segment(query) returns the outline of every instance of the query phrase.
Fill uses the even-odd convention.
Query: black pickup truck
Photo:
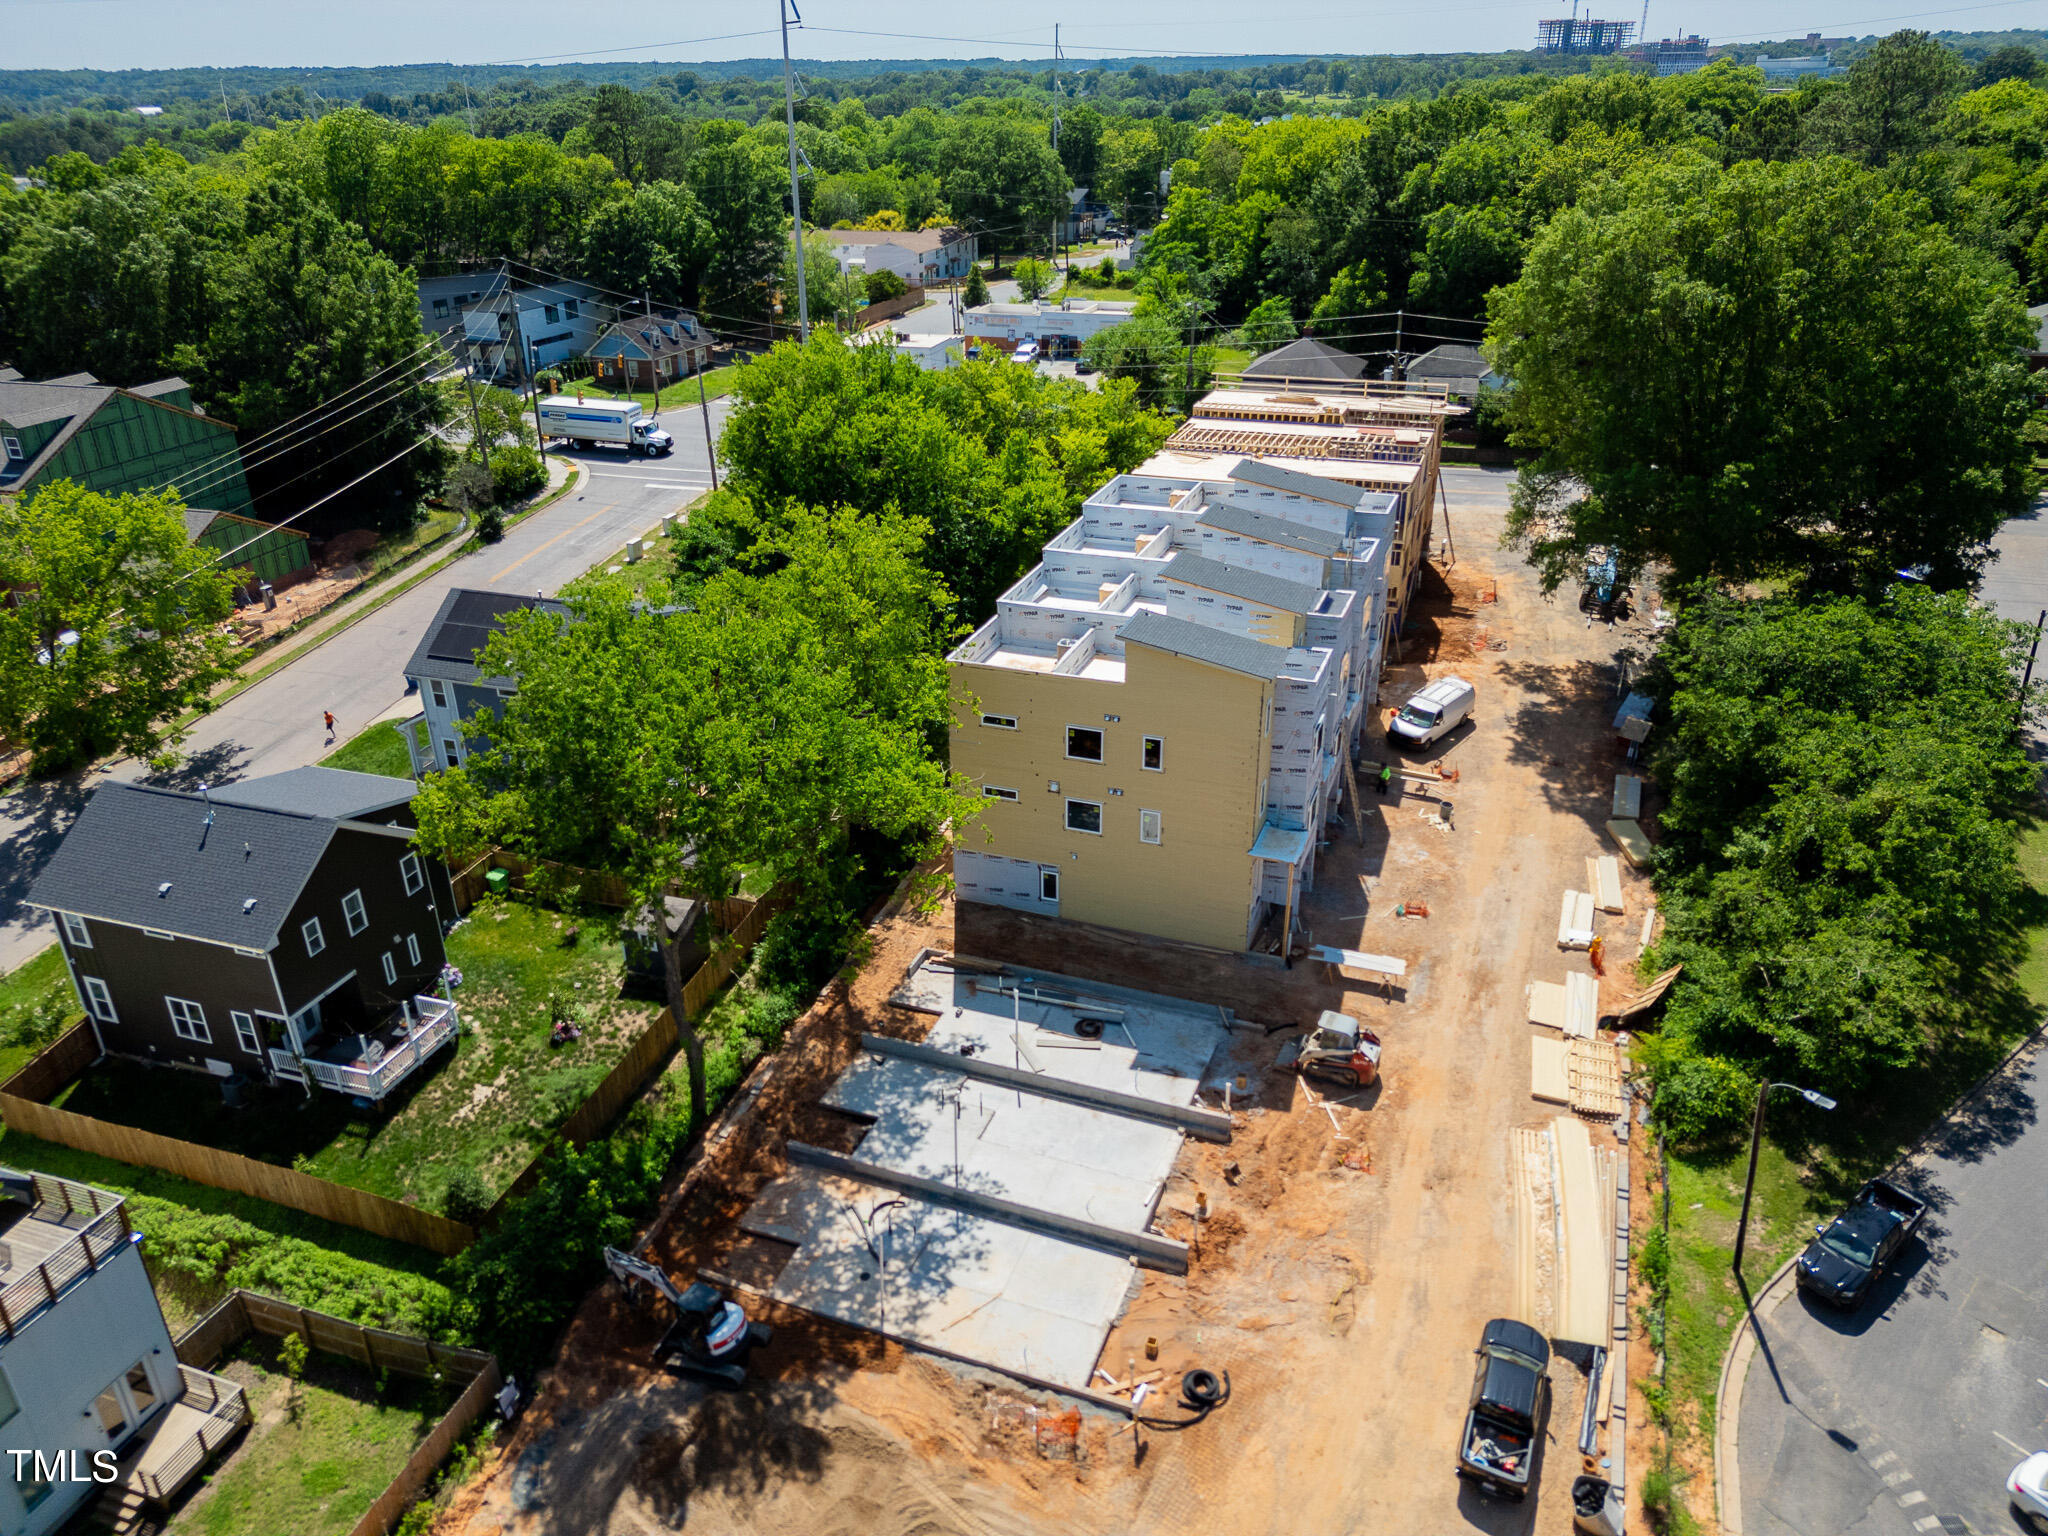
[[[1464,1425],[1457,1471],[1460,1477],[1476,1481],[1490,1491],[1518,1500],[1527,1496],[1550,1404],[1548,1372],[1550,1345],[1534,1328],[1513,1319],[1495,1319],[1486,1325],[1479,1348],[1470,1408]]]
[[[1862,1303],[1875,1279],[1896,1259],[1918,1227],[1926,1211],[1925,1203],[1881,1178],[1865,1184],[1845,1211],[1831,1222],[1816,1227],[1816,1236],[1799,1259],[1796,1274],[1799,1289],[1832,1306],[1854,1308]]]

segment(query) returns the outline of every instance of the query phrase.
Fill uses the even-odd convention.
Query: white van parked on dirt
[[[1390,720],[1388,734],[1391,743],[1427,746],[1442,739],[1471,716],[1476,696],[1474,685],[1455,677],[1439,678],[1410,698]]]

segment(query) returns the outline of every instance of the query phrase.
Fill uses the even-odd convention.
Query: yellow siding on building
[[[965,832],[961,846],[968,850],[1059,867],[1061,917],[1234,950],[1244,949],[1259,867],[1247,854],[1261,825],[1271,738],[1266,734],[1270,683],[1133,644],[1127,651],[1125,682],[1080,679],[971,663],[955,663],[952,766],[978,784],[1016,789],[1018,801],[985,800],[982,821]],[[1070,760],[1064,753],[1070,724],[1104,732],[1104,762]],[[1069,797],[1099,801],[1103,806],[1101,836],[1067,830],[1064,807]],[[1162,737],[1164,768],[1157,772],[1141,768],[1142,738]],[[1161,812],[1161,841],[1156,846],[1139,841],[1140,810]],[[984,713],[1016,718],[1016,730],[983,726]]]

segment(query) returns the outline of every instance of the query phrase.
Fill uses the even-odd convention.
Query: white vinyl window
[[[987,714],[983,714],[980,721],[984,726],[998,729],[1015,730],[1018,724],[1016,717]]]
[[[1015,802],[1019,799],[1019,793],[1014,789],[989,785],[985,785],[983,791],[985,798]]]
[[[417,893],[425,885],[425,879],[419,858],[416,854],[407,854],[401,861],[400,865],[404,883],[405,894],[409,896]]]
[[[88,927],[84,919],[75,913],[60,913],[64,936],[74,948],[88,949],[93,947]]]
[[[386,985],[395,985],[397,978],[397,968],[392,953],[386,950],[381,957],[382,968]]]
[[[430,698],[435,707],[441,709],[449,709],[449,697],[446,683],[439,679],[430,679],[428,683]]]
[[[416,967],[420,964],[421,953],[416,934],[408,934],[405,939],[409,965]]]
[[[13,461],[20,461],[24,456],[24,451],[19,437],[12,435],[0,436],[0,448],[4,448],[5,459]]]
[[[211,1044],[211,1037],[202,1006],[195,1002],[167,995],[165,1001],[174,1033],[180,1038],[199,1044]]]
[[[1056,869],[1041,867],[1040,874],[1040,900],[1056,904],[1059,900],[1059,875]]]
[[[231,1009],[230,1018],[239,1045],[247,1053],[260,1056],[262,1052],[260,1038],[252,1016],[245,1012]]]
[[[460,761],[457,743],[451,739],[443,739],[442,744],[444,759],[444,766],[451,769],[459,766]]]
[[[1076,799],[1067,799],[1065,809],[1065,824],[1068,830],[1098,835],[1102,834],[1102,807],[1100,803]]]
[[[1139,816],[1139,834],[1141,842],[1158,845],[1161,841],[1161,813],[1156,810],[1141,810]]]
[[[82,975],[79,979],[84,992],[87,1006],[95,1020],[108,1023],[118,1023],[119,1019],[109,990],[103,979]]]
[[[307,920],[302,926],[302,936],[308,957],[314,957],[321,953],[326,946],[322,927],[318,918],[314,917]]]
[[[1163,738],[1156,736],[1145,736],[1142,743],[1141,768],[1151,771],[1163,771]]]
[[[359,934],[367,928],[367,916],[361,891],[358,888],[343,897],[341,905],[348,934],[352,936]]]

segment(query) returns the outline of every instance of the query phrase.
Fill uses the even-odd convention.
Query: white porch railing
[[[345,1066],[273,1048],[270,1058],[279,1075],[299,1082],[308,1078],[319,1086],[371,1100],[381,1100],[440,1047],[459,1033],[459,1019],[453,1003],[434,996],[416,996],[413,1001],[418,1020],[405,1040],[370,1066]]]

